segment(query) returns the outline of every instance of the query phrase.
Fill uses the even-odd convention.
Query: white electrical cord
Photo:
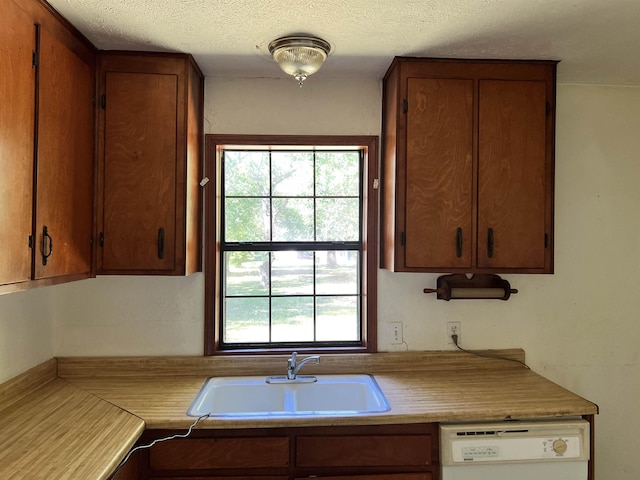
[[[175,439],[182,438],[186,438],[190,435],[197,424],[203,419],[209,417],[212,413],[208,413],[197,418],[194,422],[188,429],[186,433],[182,434],[178,434],[167,437],[157,439],[146,445],[141,445],[131,449],[128,453],[116,468],[112,475],[109,478],[112,480],[127,461],[135,451],[143,449],[150,448],[156,444],[162,442]]]

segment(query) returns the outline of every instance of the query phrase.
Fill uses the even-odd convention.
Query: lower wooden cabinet
[[[350,475],[322,477],[322,480],[363,480],[367,479],[380,480],[432,480],[436,478],[430,473],[405,473],[403,474],[359,475]],[[302,478],[308,478],[307,476]],[[296,480],[300,480],[298,477]]]
[[[220,476],[198,477],[169,477],[175,480],[289,480],[289,476]],[[155,477],[149,480],[162,480],[168,477]]]
[[[152,470],[189,470],[212,469],[246,469],[287,468],[289,464],[289,437],[247,437],[245,438],[217,438],[183,439],[160,443],[150,450],[150,466]]]
[[[301,436],[296,439],[296,466],[320,468],[331,467],[367,467],[426,466],[431,464],[431,435],[391,435],[377,434],[375,435],[355,435]]]
[[[431,473],[404,473],[406,474],[356,475],[331,476],[316,477],[318,476],[306,477],[295,477],[295,480],[301,480],[311,478],[319,478],[323,480],[364,480],[368,479],[379,480],[435,480],[436,477],[432,476]],[[169,477],[175,480],[289,480],[289,476],[223,476],[201,477]],[[168,477],[154,477],[149,480],[162,480]]]
[[[195,430],[189,438],[159,442],[150,449],[141,451],[137,468],[139,480],[175,479],[205,480],[300,480],[310,478],[319,478],[327,480],[439,480],[438,430],[436,424],[399,425],[326,427],[220,430]],[[145,444],[155,439],[170,436],[176,432],[162,430],[145,432],[140,442]]]

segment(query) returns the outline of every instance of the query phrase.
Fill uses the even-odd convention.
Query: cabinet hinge
[[[101,97],[101,107],[102,109],[106,109],[106,96],[104,93]]]
[[[401,246],[405,246],[406,242],[406,237],[405,232],[401,232],[400,238],[401,244]]]
[[[104,246],[104,236],[103,232],[100,232],[99,237],[99,246],[102,247]]]
[[[552,110],[552,106],[551,106],[550,102],[546,102],[546,116],[548,116],[550,115]]]
[[[34,51],[32,53],[32,68],[36,68],[38,65],[38,52]]]
[[[407,99],[404,99],[403,102],[403,113],[407,113],[408,111],[408,103]]]
[[[379,187],[379,179],[375,178],[377,179],[373,179],[373,189],[377,190]]]
[[[33,249],[33,236],[31,233],[28,237],[28,247],[31,249]]]
[[[92,98],[92,105],[95,106],[97,102],[96,101],[96,97],[95,94]]]
[[[548,248],[549,244],[549,238],[548,234],[545,233],[544,240],[544,247],[547,248]]]

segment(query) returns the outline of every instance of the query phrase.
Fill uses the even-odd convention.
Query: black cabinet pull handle
[[[159,260],[164,258],[164,228],[159,228],[158,231],[158,241],[157,239],[158,256]]]
[[[462,256],[463,240],[462,228],[457,228],[456,235],[456,255],[459,259]]]
[[[489,258],[493,258],[494,254],[494,233],[493,228],[488,228],[487,249],[487,254]]]
[[[42,255],[42,263],[45,267],[47,265],[47,261],[53,252],[53,241],[51,236],[49,235],[47,226],[43,226],[42,249],[41,251]]]

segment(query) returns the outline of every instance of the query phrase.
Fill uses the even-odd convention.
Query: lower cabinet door
[[[428,434],[418,435],[370,435],[326,435],[298,436],[296,442],[296,466],[304,468],[349,467],[387,467],[410,466],[426,466],[432,464],[432,436]]]
[[[287,480],[290,478],[287,476],[231,476],[233,477],[225,476],[207,476],[205,477],[171,477],[172,480]],[[154,477],[149,480],[167,480],[167,477]]]
[[[285,437],[266,437],[264,438],[230,438],[173,440],[155,445],[150,452],[150,464],[152,471],[163,470],[234,469],[288,468],[289,463],[289,440]]]
[[[363,480],[367,479],[380,480],[432,480],[432,474],[427,472],[420,473],[409,473],[389,474],[385,474],[349,475],[351,476],[343,475],[342,476],[318,477],[324,480]],[[303,477],[306,478],[316,478],[314,477]],[[302,480],[302,478],[298,478],[297,480]]]

